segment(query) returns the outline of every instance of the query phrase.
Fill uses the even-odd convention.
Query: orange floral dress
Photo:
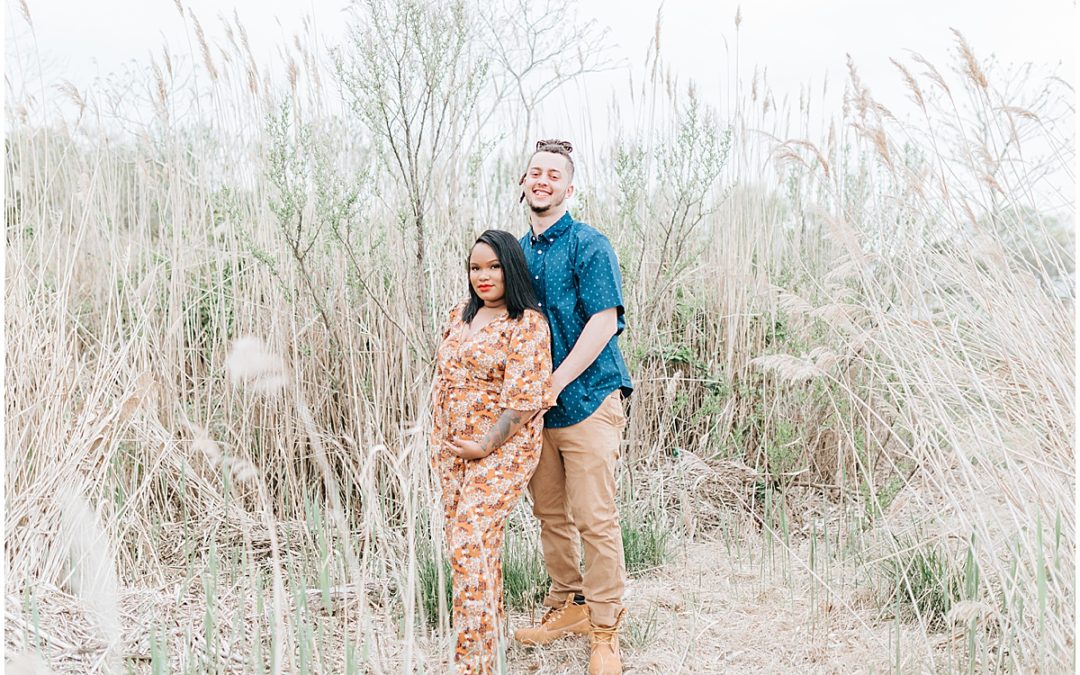
[[[490,455],[478,460],[463,460],[446,449],[446,441],[455,438],[480,441],[507,408],[522,411],[543,410],[553,405],[550,387],[551,362],[549,329],[545,317],[528,309],[518,321],[504,315],[496,318],[467,338],[468,327],[461,319],[464,302],[453,309],[438,352],[433,404],[432,466],[439,479],[451,568],[453,593],[452,618],[457,637],[454,658],[458,673],[495,673],[498,647],[505,642],[502,630],[505,625],[501,555],[507,518],[523,493],[538,463],[542,442],[543,415],[537,415]]]

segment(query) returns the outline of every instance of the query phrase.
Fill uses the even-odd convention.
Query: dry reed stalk
[[[292,621],[286,609],[289,605],[286,593],[280,550],[269,492],[252,464],[248,463],[239,465],[244,476],[250,476],[255,479],[260,506],[260,510],[269,535],[273,569],[273,602],[275,617],[274,659],[274,673],[291,670],[293,666],[294,638],[290,628]],[[226,362],[227,373],[233,386],[245,386],[260,394],[271,396],[278,393],[287,382],[287,377],[282,360],[270,352],[259,338],[248,336],[235,341]],[[224,457],[215,442],[206,437],[199,440],[202,451],[209,457]]]
[[[975,56],[973,51],[961,33],[955,29],[951,29],[954,35],[958,44],[958,50],[963,58],[966,69],[966,73],[971,80],[984,92],[988,90],[989,84],[986,76],[978,60]]]
[[[209,46],[199,20],[192,10],[188,9],[188,15],[194,25],[197,39],[200,46],[204,64],[212,82],[219,80],[219,72],[213,61]]]
[[[360,617],[357,628],[357,637],[371,635],[373,630],[367,611],[367,576],[362,574],[360,565],[351,546],[350,530],[346,522],[345,513],[341,500],[341,489],[327,456],[326,450],[310,409],[302,392],[297,389],[296,394],[296,406],[309,441],[315,450],[317,463],[321,472],[326,493],[330,503],[330,515],[342,545],[350,580],[358,596]],[[408,670],[412,668],[411,640],[406,649],[405,665]],[[406,616],[406,634],[413,635],[412,614],[411,610]],[[407,596],[411,601],[413,591],[410,587]],[[413,565],[414,561],[410,558],[409,565]],[[380,670],[376,664],[376,673]],[[410,581],[414,575],[410,574]]]

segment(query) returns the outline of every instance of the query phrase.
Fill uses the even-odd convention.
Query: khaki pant
[[[585,596],[593,622],[598,625],[613,625],[622,607],[621,600],[625,585],[625,570],[621,532],[617,508],[615,471],[622,434],[626,421],[623,411],[620,390],[615,390],[591,416],[579,423],[565,428],[544,429],[541,457],[528,487],[534,502],[533,512],[540,521],[542,545],[546,566],[553,583],[543,604],[548,607],[561,607],[569,593],[580,593]],[[584,544],[585,563],[583,575],[580,566],[579,540]]]

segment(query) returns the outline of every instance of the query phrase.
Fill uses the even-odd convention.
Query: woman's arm
[[[488,455],[516,434],[525,424],[529,422],[538,411],[522,411],[506,408],[491,428],[479,442],[475,441],[459,439],[449,439],[448,444],[449,448],[452,453],[465,459],[480,459]]]
[[[502,413],[483,437],[477,440],[452,438],[447,441],[447,448],[454,454],[465,459],[482,459],[509,440],[523,427],[549,406],[550,393],[549,382],[551,372],[550,337],[546,321],[539,312],[528,310],[518,323],[507,349],[508,357],[498,403]]]

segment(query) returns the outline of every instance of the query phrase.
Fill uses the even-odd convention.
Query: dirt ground
[[[795,550],[786,562],[774,547],[774,564],[761,561],[766,552],[760,543],[731,548],[720,542],[697,542],[683,545],[665,566],[630,580],[625,602],[629,612],[622,636],[625,673],[831,673],[940,672],[954,670],[959,664],[946,656],[957,653],[960,636],[944,634],[927,639],[913,624],[899,623],[882,614],[869,592],[844,583],[850,590],[823,591],[824,587],[799,560],[806,560],[805,550]],[[191,637],[195,651],[205,646],[198,631],[205,608],[199,604],[197,589],[189,595],[174,589],[166,591],[127,591],[121,599],[126,663],[119,671],[150,672],[147,626],[167,622]],[[52,672],[102,672],[104,652],[75,605],[55,589],[42,597],[39,623],[45,635],[40,642]],[[574,636],[540,649],[512,645],[507,653],[508,672],[531,674],[584,673],[588,657],[588,637]],[[28,649],[29,624],[17,598],[7,596],[6,660]],[[413,663],[415,672],[447,673],[451,637],[445,636],[416,646]],[[247,644],[222,645],[223,672],[246,672]],[[333,633],[343,633],[344,623],[324,615],[322,626]],[[510,617],[512,629],[526,624],[540,616],[517,613]],[[9,664],[8,672],[44,673],[48,671]],[[382,654],[399,663],[402,654],[391,645]],[[332,673],[343,663],[311,667]],[[220,598],[228,605],[240,598]]]
[[[837,593],[823,599],[819,584],[816,599],[812,574],[796,561],[763,573],[760,551],[743,549],[736,557],[720,543],[695,543],[687,545],[673,561],[651,574],[631,581],[626,598],[629,619],[622,641],[625,673],[850,673],[925,672],[950,669],[942,662],[934,666],[928,658],[945,645],[929,644],[925,637],[903,623],[899,626],[902,660],[896,663],[897,622],[879,617],[879,611],[870,605],[865,592]],[[582,673],[587,662],[589,640],[583,635],[543,648],[512,647],[508,658],[513,673]],[[529,617],[513,617],[514,626],[527,622]]]

